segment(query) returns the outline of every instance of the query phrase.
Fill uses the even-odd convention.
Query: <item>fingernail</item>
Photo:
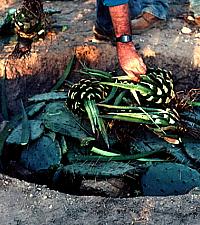
[[[133,81],[138,83],[140,81],[140,77],[136,76],[135,75],[132,79]]]

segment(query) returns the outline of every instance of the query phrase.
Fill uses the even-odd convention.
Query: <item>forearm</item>
[[[146,66],[143,61],[142,59],[137,53],[134,47],[134,45],[132,41],[128,42],[119,42],[118,40],[117,45],[117,51],[119,62],[122,68],[128,75],[133,81],[138,82],[140,81],[140,75],[146,73]],[[122,5],[115,6],[111,6],[110,5],[109,10],[112,20],[113,26],[115,33],[115,37],[119,37],[123,35],[131,35],[131,28],[129,14],[129,9],[128,4],[120,4]]]
[[[121,5],[115,6],[111,6],[110,5],[109,10],[112,20],[113,26],[115,33],[116,37],[120,37],[122,35],[127,34],[131,34],[131,28],[130,24],[129,11],[128,4],[123,4]]]

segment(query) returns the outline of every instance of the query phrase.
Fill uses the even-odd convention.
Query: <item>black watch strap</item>
[[[120,37],[116,37],[116,42],[127,43],[132,41],[132,35],[121,35]]]

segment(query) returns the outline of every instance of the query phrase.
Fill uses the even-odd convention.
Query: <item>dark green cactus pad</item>
[[[147,172],[142,176],[141,181],[142,188],[143,192],[144,195],[155,196],[159,196],[176,195],[185,194],[191,190],[192,188],[200,186],[200,173],[195,170],[188,167],[187,166],[175,163],[161,163],[159,164],[150,166]]]
[[[194,161],[199,162],[200,162],[200,140],[188,139],[184,139],[184,146],[185,150],[189,157],[191,157]]]
[[[61,159],[62,155],[61,154],[61,150],[59,144],[56,140],[54,142],[50,137],[46,136],[43,136],[35,142],[29,145],[29,146],[26,150],[22,151],[21,158],[20,160],[23,166],[27,167],[26,168],[37,172],[41,170],[48,170],[49,168],[60,164]]]
[[[30,107],[32,108],[28,111],[28,114],[27,112],[28,117],[30,117],[34,116],[42,111],[42,110],[46,105],[46,103],[44,102],[41,102],[37,103]]]
[[[192,137],[194,139],[200,140],[200,112],[199,108],[193,108],[193,110],[189,111],[183,112],[180,114],[181,116],[182,131],[184,135],[188,137]]]
[[[41,118],[43,120],[45,127],[53,131],[61,134],[64,135],[79,139],[80,141],[85,138],[89,136],[80,124],[80,120],[74,117],[74,115],[67,109],[66,108],[62,102],[57,102],[59,103],[49,103],[46,107],[45,111],[43,114]]]
[[[185,121],[190,121],[196,123],[198,125],[200,125],[200,108],[198,107],[194,107],[193,110],[182,112],[180,114],[182,120],[184,121],[187,120]]]
[[[134,171],[134,167],[133,167],[127,163],[117,162],[111,161],[113,162],[104,162],[98,163],[90,162],[92,163],[87,162],[81,163],[73,163],[72,165],[68,165],[64,167],[62,172],[63,172],[66,174],[71,174],[78,175],[86,177],[86,176],[91,177],[117,177],[122,176],[126,174]]]
[[[67,94],[64,92],[49,92],[47,93],[46,93],[35,95],[32,97],[28,99],[31,102],[39,102],[46,101],[61,100],[66,100],[67,98]]]
[[[37,120],[29,120],[30,128],[30,140],[35,140],[41,136],[44,131],[44,126],[42,122],[43,121]],[[6,140],[7,144],[21,144],[22,127],[22,126],[21,122],[11,133]]]
[[[149,140],[140,140],[134,143],[132,143],[131,148],[131,149],[133,152],[142,153],[153,151],[158,151],[164,149],[166,153],[172,155],[176,162],[181,162],[179,163],[184,164],[190,166],[192,165],[191,161],[187,156],[187,154],[184,154],[184,153],[181,147],[177,145],[173,145],[167,142],[160,138],[155,136],[154,138],[153,136],[151,140],[149,137]],[[151,135],[150,136],[151,138]]]
[[[193,164],[190,159],[185,153],[181,147],[177,146],[170,146],[172,147],[168,149],[168,153],[169,153],[174,157],[175,161],[188,166],[193,166]]]
[[[130,142],[130,146],[132,154],[137,153],[142,153],[154,151],[158,151],[164,149],[166,153],[171,155],[176,161],[186,165],[191,166],[191,162],[187,155],[184,152],[181,145],[174,145],[165,141],[147,130],[138,130],[138,131],[135,135],[136,141],[132,141]]]
[[[138,153],[149,152],[155,150],[166,149],[166,153],[170,148],[174,148],[177,149],[176,147],[160,138],[153,133],[147,130],[140,129],[139,128],[135,134],[135,138],[136,140],[130,142],[130,146],[133,153],[137,152]]]

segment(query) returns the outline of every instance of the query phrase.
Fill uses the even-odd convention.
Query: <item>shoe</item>
[[[102,27],[96,23],[93,27],[93,31],[95,38],[95,39],[103,41],[111,41],[113,43],[115,42],[115,38],[114,31],[108,31],[106,30]]]
[[[159,27],[161,27],[165,22],[165,20],[162,20],[149,13],[146,12],[144,13],[136,19],[132,20],[131,23],[132,30],[132,34],[140,34],[152,28]]]
[[[199,27],[200,27],[200,16],[196,17],[195,17],[194,21],[196,26]]]
[[[177,18],[184,19],[184,21],[190,25],[194,26],[198,28],[200,27],[200,16],[196,17],[192,14],[191,13],[188,13],[181,15]]]

